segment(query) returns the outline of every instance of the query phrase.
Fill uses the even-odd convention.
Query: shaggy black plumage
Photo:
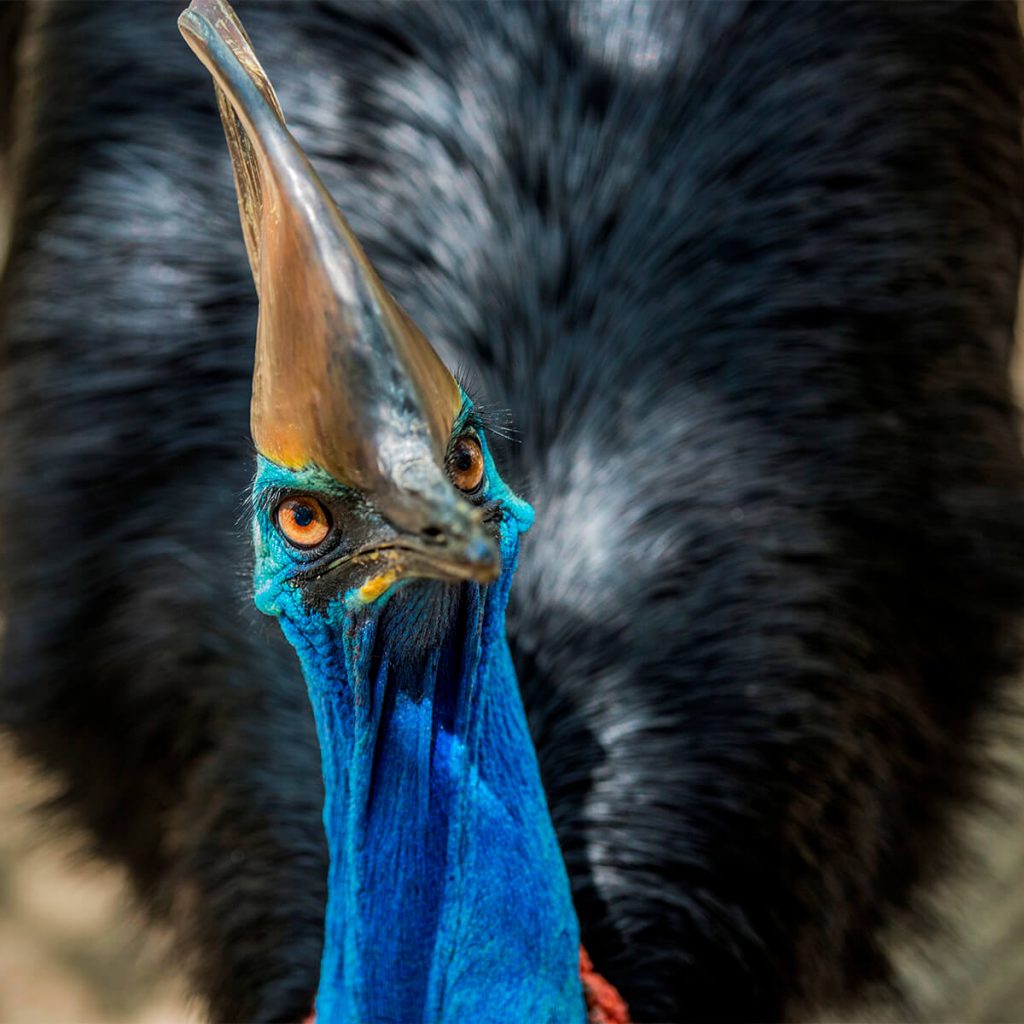
[[[509,632],[589,952],[643,1020],[777,1017],[845,998],[887,977],[877,938],[941,864],[950,810],[971,791],[979,712],[997,705],[1024,597],[1024,482],[1008,374],[1022,235],[1021,46],[1013,5],[332,4],[238,6],[295,131],[397,297],[499,418],[507,408],[518,431],[499,456],[505,473],[538,507],[514,592]],[[28,753],[53,770],[101,853],[125,861],[155,912],[174,921],[198,989],[219,1019],[295,1020],[307,1010],[315,985],[324,876],[317,755],[301,677],[290,651],[249,609],[241,499],[252,468],[246,417],[256,308],[209,80],[176,37],[177,4],[58,4],[4,17],[5,79],[16,81],[7,186],[17,201],[2,295],[2,718]]]

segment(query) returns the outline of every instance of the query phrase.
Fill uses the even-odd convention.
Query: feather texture
[[[791,1016],[887,980],[878,936],[945,861],[945,825],[984,749],[973,723],[1013,666],[1024,585],[1024,484],[1008,371],[1022,238],[1021,45],[1014,7],[1008,5],[324,4],[238,6],[299,139],[392,293],[453,365],[464,367],[482,404],[510,410],[520,440],[497,453],[506,476],[537,508],[510,605],[509,637],[588,952],[640,1021]],[[322,789],[304,687],[292,653],[247,609],[247,542],[236,520],[252,465],[245,422],[256,308],[209,83],[175,35],[176,5],[56,4],[30,11],[19,28],[11,253],[3,282],[0,555],[5,620],[0,715],[25,748],[65,782],[67,807],[91,828],[99,852],[127,862],[146,900],[180,929],[198,987],[219,1019],[299,1019],[314,992],[323,903]]]

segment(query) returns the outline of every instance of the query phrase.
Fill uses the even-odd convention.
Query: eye
[[[320,544],[327,536],[330,530],[330,520],[327,513],[321,504],[311,497],[301,496],[284,499],[277,508],[276,517],[278,529],[289,543],[298,548],[313,548]]]
[[[455,486],[465,492],[475,491],[481,484],[484,473],[484,459],[479,440],[469,435],[464,435],[456,441],[448,462],[449,473]]]

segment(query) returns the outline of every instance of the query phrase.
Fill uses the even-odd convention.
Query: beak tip
[[[470,541],[465,553],[468,561],[476,570],[478,581],[482,583],[491,583],[496,581],[500,575],[501,565],[500,554],[492,540],[484,537],[478,537]]]
[[[487,566],[492,564],[496,564],[496,552],[492,543],[482,537],[478,537],[471,541],[467,549],[467,557],[472,561],[483,566]]]

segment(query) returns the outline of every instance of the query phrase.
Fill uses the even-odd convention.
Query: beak
[[[493,582],[500,571],[500,561],[493,543],[477,538],[458,544],[442,544],[434,547],[415,537],[400,537],[394,540],[365,545],[352,554],[335,560],[321,574],[357,571],[362,582],[354,592],[355,599],[362,604],[372,603],[401,578],[427,577],[451,582],[474,581],[483,584]]]
[[[452,428],[462,404],[461,390],[426,338],[387,292],[345,220],[285,124],[278,100],[237,16],[224,0],[194,0],[178,21],[185,40],[212,75],[232,162],[246,247],[260,302],[250,426],[258,452],[271,461],[292,470],[316,464],[341,482],[363,493],[400,534],[406,563],[416,549],[416,565],[486,582],[497,577],[497,550],[476,511],[452,486],[442,468]]]

